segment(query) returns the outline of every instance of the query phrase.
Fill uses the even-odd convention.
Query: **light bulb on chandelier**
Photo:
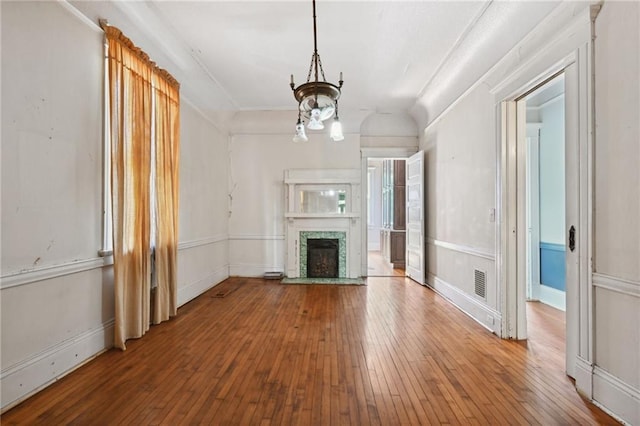
[[[296,126],[296,133],[294,137],[293,136],[293,141],[297,143],[302,142],[306,142],[308,141],[308,137],[307,137],[305,132],[304,125],[301,120],[300,116],[299,114],[298,120]]]
[[[321,116],[321,112],[320,108],[316,107],[311,110],[310,118],[308,123],[307,128],[311,130],[320,130],[324,129],[324,124],[322,123]]]
[[[339,122],[338,111],[338,104],[336,100],[336,104],[335,117],[332,124],[330,136],[332,140],[336,141],[340,141],[344,140],[344,136],[342,130],[342,125],[340,121]]]

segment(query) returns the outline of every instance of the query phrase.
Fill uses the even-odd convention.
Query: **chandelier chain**
[[[314,60],[317,60],[318,66],[319,64],[319,68],[323,81],[327,82],[326,81],[326,78],[324,72],[321,60],[320,55],[316,53],[313,53],[312,56],[310,65],[307,78],[307,82],[308,84],[311,80],[311,76],[314,68]]]
[[[319,66],[323,81],[326,81],[326,79],[322,65],[322,64],[319,53],[318,55],[317,53],[317,58]]]
[[[311,59],[309,70],[307,78],[307,83],[310,82],[312,72],[314,63],[314,61],[316,53],[314,52]]]

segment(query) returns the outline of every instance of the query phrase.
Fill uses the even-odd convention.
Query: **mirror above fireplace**
[[[340,214],[345,214],[347,209],[347,197],[348,187],[345,185],[336,185],[332,184],[324,185],[296,185],[296,203],[297,211],[301,213],[317,213]]]
[[[287,187],[287,203],[284,216],[288,218],[301,217],[323,217],[328,216],[359,217],[359,206],[354,201],[354,187],[360,188],[360,171],[356,169],[321,170],[294,169],[285,171],[285,183]]]

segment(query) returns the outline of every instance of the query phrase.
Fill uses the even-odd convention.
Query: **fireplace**
[[[350,278],[360,278],[361,264],[361,228],[360,207],[361,203],[360,192],[361,169],[292,169],[285,170],[284,181],[286,187],[285,196],[285,254],[286,274],[288,278],[311,278],[315,279]]]
[[[307,277],[312,278],[337,278],[339,275],[339,239],[326,239],[307,239]]]
[[[347,278],[346,259],[347,258],[346,251],[347,243],[346,232],[326,231],[300,231],[299,235],[300,243],[300,270],[299,277],[308,278]],[[318,269],[328,269],[328,262],[332,268],[336,267],[336,271],[324,272],[319,272]],[[316,270],[312,272],[308,267],[313,266]],[[312,254],[316,259],[309,259]],[[315,247],[315,249],[310,249],[310,246]]]

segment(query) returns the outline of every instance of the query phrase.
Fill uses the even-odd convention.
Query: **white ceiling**
[[[340,104],[341,110],[389,112],[410,110],[419,98],[440,96],[442,91],[459,80],[468,87],[473,81],[472,69],[480,77],[555,7],[558,2],[418,1],[343,1],[317,0],[318,49],[328,81],[336,83],[341,70],[344,75],[344,86]],[[289,86],[289,75],[294,74],[297,85],[306,80],[313,48],[312,1],[121,1],[117,2],[71,1],[71,5],[94,22],[101,18],[118,27],[161,66],[170,72],[181,82],[183,95],[205,113],[262,110],[295,110],[296,104]],[[472,77],[470,81],[457,78],[463,70]]]

